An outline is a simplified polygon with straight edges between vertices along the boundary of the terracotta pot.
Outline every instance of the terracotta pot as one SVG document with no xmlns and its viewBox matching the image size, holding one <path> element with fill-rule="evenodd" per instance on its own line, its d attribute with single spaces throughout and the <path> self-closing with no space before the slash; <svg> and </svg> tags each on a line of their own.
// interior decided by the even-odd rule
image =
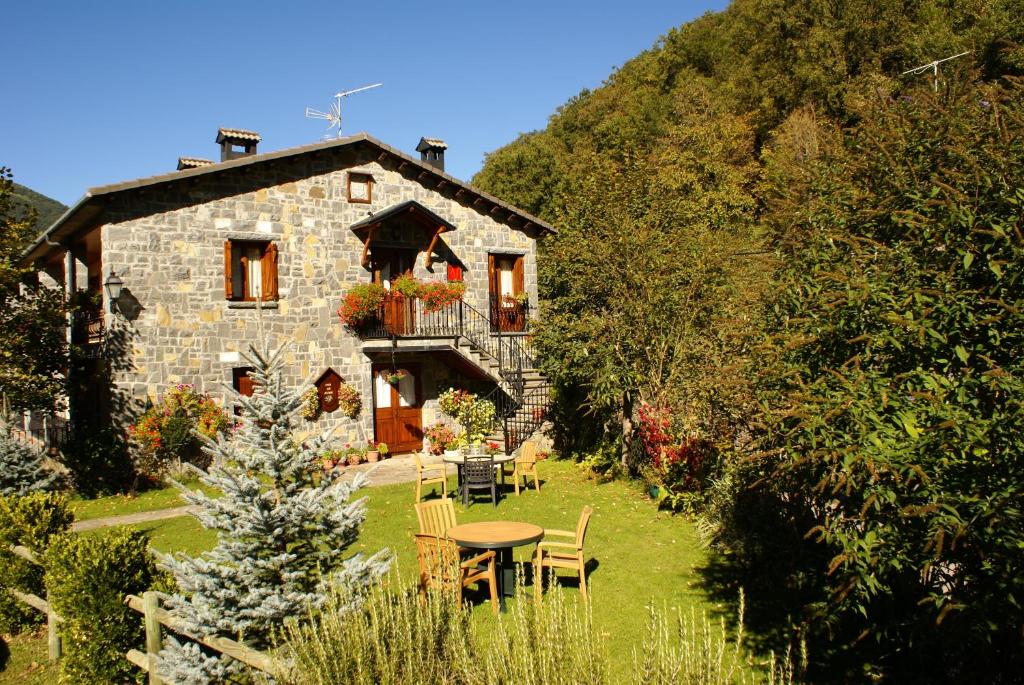
<svg viewBox="0 0 1024 685">
<path fill-rule="evenodd" d="M 367 461 L 371 463 L 377 462 L 380 457 L 379 451 L 372 450 L 367 452 Z"/>
<path fill-rule="evenodd" d="M 358 455 L 353 455 L 348 457 L 347 462 L 349 466 L 354 466 L 358 465 L 361 461 L 361 457 Z"/>
</svg>

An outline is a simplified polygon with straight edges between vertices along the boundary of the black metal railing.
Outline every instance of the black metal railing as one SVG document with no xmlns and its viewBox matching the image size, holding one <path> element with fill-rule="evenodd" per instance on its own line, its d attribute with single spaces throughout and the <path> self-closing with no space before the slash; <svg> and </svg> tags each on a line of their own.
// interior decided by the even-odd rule
<svg viewBox="0 0 1024 685">
<path fill-rule="evenodd" d="M 497 366 L 498 374 L 503 381 L 486 398 L 495 404 L 498 419 L 503 427 L 507 453 L 511 453 L 543 423 L 550 402 L 550 386 L 542 376 L 536 377 L 541 384 L 531 386 L 527 393 L 527 372 L 537 368 L 528 337 L 495 324 L 494 320 L 460 299 L 433 309 L 420 299 L 390 294 L 374 315 L 353 328 L 362 339 L 427 339 L 450 338 L 457 344 L 462 339 L 481 355 L 487 357 Z M 522 309 L 525 316 L 528 312 L 528 305 Z"/>
<path fill-rule="evenodd" d="M 64 449 L 69 442 L 70 434 L 69 425 L 63 421 L 48 422 L 45 426 L 26 429 L 14 427 L 10 431 L 17 440 L 34 445 L 42 449 L 49 448 Z"/>
<path fill-rule="evenodd" d="M 531 307 L 528 299 L 512 296 L 493 296 L 489 297 L 489 315 L 492 332 L 517 333 L 524 333 L 530 331 L 531 317 Z"/>
</svg>

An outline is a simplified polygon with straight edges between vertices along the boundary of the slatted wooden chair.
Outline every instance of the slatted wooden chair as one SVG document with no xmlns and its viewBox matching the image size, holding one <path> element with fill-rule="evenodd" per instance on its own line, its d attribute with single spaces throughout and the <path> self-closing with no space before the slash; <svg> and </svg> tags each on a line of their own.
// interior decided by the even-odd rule
<svg viewBox="0 0 1024 685">
<path fill-rule="evenodd" d="M 460 597 L 465 587 L 483 582 L 488 584 L 490 600 L 493 613 L 497 615 L 499 608 L 497 593 L 496 566 L 496 553 L 492 550 L 485 551 L 468 558 L 460 558 L 458 549 L 454 541 L 448 538 L 431 535 L 419 534 L 415 536 L 420 576 L 420 594 L 424 597 L 427 591 L 436 590 L 457 593 Z"/>
<path fill-rule="evenodd" d="M 514 485 L 516 495 L 520 495 L 520 478 L 524 483 L 524 488 L 528 489 L 528 478 L 532 477 L 538 494 L 540 490 L 539 483 L 539 476 L 537 470 L 537 449 L 536 444 L 532 441 L 528 441 L 522 444 L 519 456 L 514 460 L 515 468 L 513 473 Z"/>
<path fill-rule="evenodd" d="M 585 601 L 587 597 L 584 557 L 584 541 L 593 508 L 588 505 L 583 509 L 575 532 L 552 529 L 545 529 L 545 538 L 538 543 L 534 556 L 534 583 L 536 599 L 541 599 L 543 572 L 544 568 L 559 569 L 570 569 L 578 572 L 580 591 Z M 548 536 L 573 539 L 571 542 L 547 540 Z"/>
<path fill-rule="evenodd" d="M 442 498 L 447 495 L 447 473 L 445 463 L 424 465 L 419 453 L 412 453 L 417 470 L 416 497 L 416 503 L 420 502 L 421 498 L 421 493 L 423 485 L 440 485 Z"/>
<path fill-rule="evenodd" d="M 447 535 L 448 529 L 457 525 L 456 514 L 452 498 L 445 497 L 440 499 L 416 504 L 415 506 L 421 534 L 432 535 L 443 537 Z"/>
<path fill-rule="evenodd" d="M 464 506 L 468 506 L 470 490 L 490 490 L 493 505 L 497 507 L 497 490 L 495 465 L 493 455 L 466 456 L 463 467 L 462 492 Z"/>
</svg>

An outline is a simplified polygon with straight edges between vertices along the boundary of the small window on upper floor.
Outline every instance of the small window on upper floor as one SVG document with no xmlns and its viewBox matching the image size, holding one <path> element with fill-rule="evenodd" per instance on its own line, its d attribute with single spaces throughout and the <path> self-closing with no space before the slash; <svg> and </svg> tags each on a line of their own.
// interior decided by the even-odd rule
<svg viewBox="0 0 1024 685">
<path fill-rule="evenodd" d="M 372 200 L 373 178 L 369 174 L 359 173 L 349 173 L 347 176 L 347 197 L 349 202 L 358 203 L 370 203 Z"/>
<path fill-rule="evenodd" d="M 278 299 L 278 249 L 273 241 L 227 240 L 224 245 L 225 293 L 226 299 L 234 301 L 270 301 Z"/>
</svg>

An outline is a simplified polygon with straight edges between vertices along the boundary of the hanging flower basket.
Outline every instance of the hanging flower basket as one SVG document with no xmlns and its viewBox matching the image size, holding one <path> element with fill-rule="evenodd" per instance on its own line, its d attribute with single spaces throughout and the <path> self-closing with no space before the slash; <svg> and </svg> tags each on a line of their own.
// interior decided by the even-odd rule
<svg viewBox="0 0 1024 685">
<path fill-rule="evenodd" d="M 407 375 L 404 370 L 398 369 L 398 370 L 387 372 L 382 372 L 382 376 L 387 383 L 393 386 L 397 386 Z"/>
<path fill-rule="evenodd" d="M 302 394 L 302 403 L 300 407 L 300 415 L 308 421 L 314 421 L 318 419 L 321 414 L 321 407 L 317 390 L 316 388 L 309 388 Z"/>
<path fill-rule="evenodd" d="M 349 384 L 342 382 L 338 389 L 338 407 L 346 417 L 353 419 L 357 417 L 361 411 L 362 403 L 361 396 L 358 390 Z"/>
</svg>

